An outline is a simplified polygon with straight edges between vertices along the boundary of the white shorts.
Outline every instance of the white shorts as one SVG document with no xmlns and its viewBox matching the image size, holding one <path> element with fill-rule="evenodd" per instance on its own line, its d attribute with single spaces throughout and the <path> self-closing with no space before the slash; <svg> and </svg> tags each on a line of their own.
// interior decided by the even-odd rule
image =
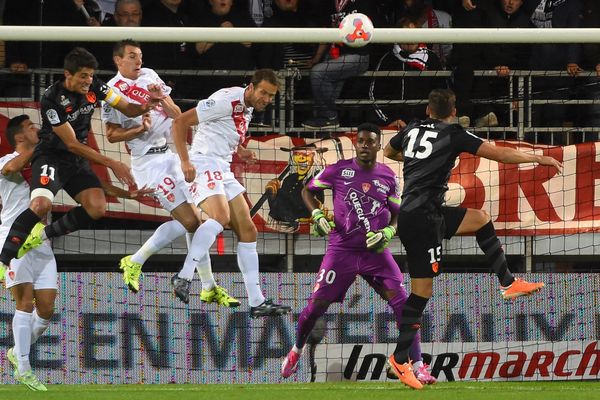
<svg viewBox="0 0 600 400">
<path fill-rule="evenodd" d="M 238 182 L 230 168 L 230 163 L 224 160 L 218 158 L 205 156 L 200 154 L 191 154 L 190 160 L 196 169 L 195 188 L 194 197 L 198 204 L 211 196 L 220 194 L 225 196 L 228 202 L 247 190 Z"/>
<path fill-rule="evenodd" d="M 190 190 L 192 185 L 186 182 L 180 167 L 180 161 L 177 155 L 170 151 L 163 153 L 149 154 L 132 160 L 132 173 L 139 188 L 146 186 L 155 189 L 154 197 L 159 201 L 164 209 L 170 213 L 178 206 L 185 202 L 192 203 L 197 202 Z"/>
<path fill-rule="evenodd" d="M 20 284 L 29 283 L 33 283 L 34 290 L 47 289 L 57 289 L 57 264 L 52 250 L 48 241 L 45 241 L 42 245 L 30 251 L 22 259 L 13 259 L 5 275 L 6 289 Z"/>
</svg>

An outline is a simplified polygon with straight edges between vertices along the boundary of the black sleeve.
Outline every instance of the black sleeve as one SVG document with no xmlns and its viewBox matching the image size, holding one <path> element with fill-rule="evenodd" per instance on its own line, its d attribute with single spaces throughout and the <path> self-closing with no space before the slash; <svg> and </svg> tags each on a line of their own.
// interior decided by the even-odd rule
<svg viewBox="0 0 600 400">
<path fill-rule="evenodd" d="M 457 152 L 467 152 L 471 154 L 476 154 L 483 141 L 482 139 L 467 131 L 458 125 L 453 125 L 451 129 L 455 129 L 455 131 L 451 133 L 452 142 L 453 146 Z"/>
<path fill-rule="evenodd" d="M 399 132 L 393 137 L 390 139 L 389 144 L 394 150 L 398 151 L 402 151 L 402 141 L 405 131 L 406 133 L 406 127 L 405 129 Z"/>
<path fill-rule="evenodd" d="M 65 110 L 63 106 L 62 106 L 52 99 L 46 96 L 43 96 L 40 102 L 42 119 L 47 121 L 53 126 L 58 126 L 68 122 L 68 115 Z"/>
</svg>

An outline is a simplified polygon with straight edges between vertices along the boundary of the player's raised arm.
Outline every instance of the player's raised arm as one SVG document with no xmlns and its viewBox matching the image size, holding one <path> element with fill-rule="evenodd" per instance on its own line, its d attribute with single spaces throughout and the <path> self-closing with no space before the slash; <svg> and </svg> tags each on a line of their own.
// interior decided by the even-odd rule
<svg viewBox="0 0 600 400">
<path fill-rule="evenodd" d="M 22 171 L 25 166 L 30 162 L 33 155 L 33 147 L 22 151 L 19 155 L 9 161 L 2 167 L 1 171 L 2 175 L 6 176 L 15 173 Z"/>
<path fill-rule="evenodd" d="M 187 182 L 193 182 L 196 175 L 195 169 L 189 158 L 189 154 L 187 146 L 187 133 L 189 128 L 198 124 L 199 122 L 196 109 L 190 109 L 173 120 L 172 129 L 172 133 L 174 144 L 181 162 L 181 169 Z"/>
<path fill-rule="evenodd" d="M 129 102 L 121 96 L 115 95 L 119 97 L 117 101 L 111 101 L 109 92 L 105 101 L 128 117 L 133 118 L 146 113 L 151 110 L 165 99 L 165 97 L 160 86 L 156 84 L 152 84 L 147 86 L 150 96 L 149 100 L 144 104 L 137 104 Z"/>
<path fill-rule="evenodd" d="M 99 153 L 93 149 L 77 140 L 75 133 L 69 122 L 53 127 L 53 132 L 60 138 L 71 153 L 78 155 L 88 160 L 105 166 L 112 169 L 119 181 L 129 186 L 135 185 L 135 181 L 131 174 L 130 169 L 123 163 L 105 156 Z"/>
<path fill-rule="evenodd" d="M 509 164 L 517 164 L 530 162 L 534 162 L 542 165 L 554 167 L 558 173 L 562 173 L 562 163 L 552 157 L 526 153 L 512 148 L 495 146 L 489 143 L 483 142 L 476 153 L 477 156 L 496 161 Z"/>
<path fill-rule="evenodd" d="M 142 123 L 141 125 L 129 128 L 123 128 L 122 125 L 110 122 L 105 122 L 107 140 L 111 143 L 114 143 L 131 140 L 140 136 L 147 132 L 150 128 L 152 123 L 150 113 L 145 113 L 142 118 Z"/>
</svg>

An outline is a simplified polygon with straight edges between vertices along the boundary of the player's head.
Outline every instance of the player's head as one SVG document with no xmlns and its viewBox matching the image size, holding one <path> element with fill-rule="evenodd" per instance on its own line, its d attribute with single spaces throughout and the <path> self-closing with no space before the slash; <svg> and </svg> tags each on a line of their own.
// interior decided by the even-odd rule
<svg viewBox="0 0 600 400">
<path fill-rule="evenodd" d="M 136 79 L 141 75 L 142 59 L 142 52 L 139 43 L 131 39 L 127 39 L 117 42 L 113 47 L 113 60 L 118 70 L 125 78 L 132 79 Z"/>
<path fill-rule="evenodd" d="M 278 88 L 277 76 L 272 69 L 260 69 L 255 71 L 247 88 L 245 93 L 244 100 L 247 106 L 253 107 L 257 111 L 264 111 L 267 106 L 272 102 L 277 92 Z"/>
<path fill-rule="evenodd" d="M 77 46 L 66 55 L 64 61 L 65 87 L 70 91 L 82 94 L 87 93 L 92 82 L 94 73 L 98 67 L 98 63 L 95 57 L 85 49 Z"/>
<path fill-rule="evenodd" d="M 117 26 L 128 27 L 137 27 L 141 26 L 142 14 L 142 8 L 139 0 L 117 0 L 115 7 L 114 19 Z"/>
<path fill-rule="evenodd" d="M 456 110 L 455 105 L 456 101 L 456 97 L 453 91 L 449 89 L 434 89 L 429 94 L 428 98 L 427 115 L 435 119 L 443 120 L 456 115 Z"/>
<path fill-rule="evenodd" d="M 18 144 L 22 142 L 33 146 L 39 141 L 38 134 L 39 129 L 36 124 L 35 124 L 30 120 L 28 115 L 23 114 L 10 119 L 7 125 L 6 132 L 6 138 L 11 147 L 16 148 Z"/>
<path fill-rule="evenodd" d="M 363 123 L 357 127 L 357 135 L 354 144 L 357 160 L 364 164 L 371 164 L 375 162 L 378 153 L 381 148 L 381 131 L 379 127 L 371 123 Z"/>
</svg>

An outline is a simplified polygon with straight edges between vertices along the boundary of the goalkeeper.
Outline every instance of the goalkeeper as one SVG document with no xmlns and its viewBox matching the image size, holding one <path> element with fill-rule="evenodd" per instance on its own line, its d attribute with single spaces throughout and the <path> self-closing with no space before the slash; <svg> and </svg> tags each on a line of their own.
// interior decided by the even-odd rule
<svg viewBox="0 0 600 400">
<path fill-rule="evenodd" d="M 398 323 L 407 297 L 403 284 L 403 276 L 388 247 L 391 238 L 395 235 L 397 215 L 400 203 L 399 196 L 399 184 L 395 173 L 388 167 L 376 161 L 377 155 L 381 147 L 381 133 L 379 128 L 372 124 L 361 124 L 358 129 L 355 145 L 356 158 L 340 161 L 327 167 L 308 183 L 302 193 L 304 202 L 312 213 L 313 221 L 311 229 L 314 235 L 329 236 L 328 247 L 317 276 L 313 292 L 306 307 L 302 311 L 299 317 L 295 344 L 284 360 L 282 366 L 282 376 L 287 378 L 295 372 L 307 338 L 318 318 L 323 316 L 332 302 L 341 302 L 358 274 L 390 305 Z M 427 372 L 427 366 L 422 363 L 419 337 L 415 337 L 410 354 L 417 378 L 423 383 L 434 383 L 435 379 Z M 333 194 L 334 218 L 331 222 L 324 214 L 316 197 L 317 193 L 330 188 Z"/>
</svg>

